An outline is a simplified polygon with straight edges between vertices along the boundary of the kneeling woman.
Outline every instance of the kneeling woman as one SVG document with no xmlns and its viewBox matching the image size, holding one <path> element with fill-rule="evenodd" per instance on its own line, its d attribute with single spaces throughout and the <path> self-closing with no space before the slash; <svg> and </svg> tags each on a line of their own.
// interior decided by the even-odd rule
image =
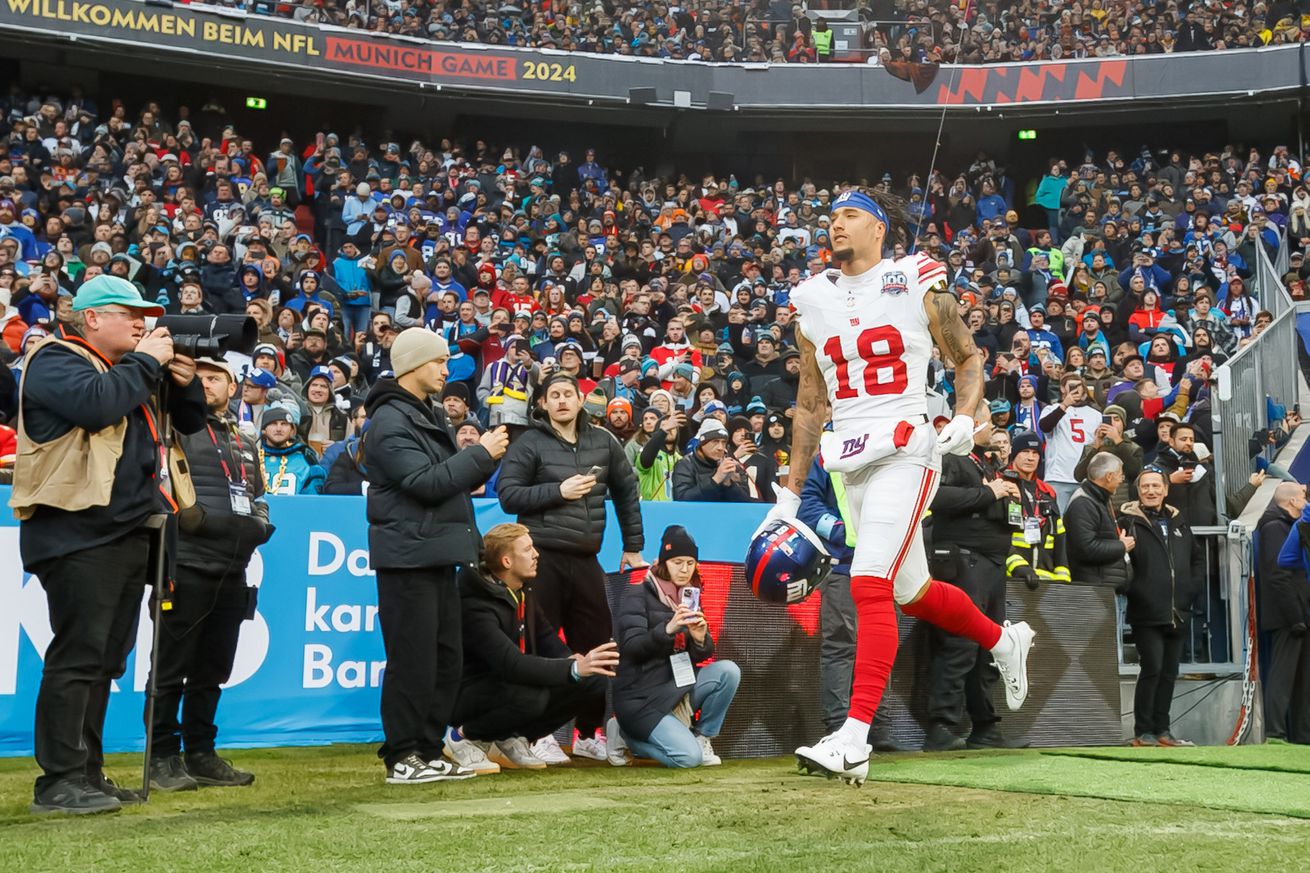
<svg viewBox="0 0 1310 873">
<path fill-rule="evenodd" d="M 658 559 L 643 581 L 624 590 L 617 620 L 620 662 L 613 688 L 613 702 L 619 726 L 630 749 L 638 756 L 652 758 L 669 767 L 685 768 L 722 763 L 713 750 L 710 740 L 718 734 L 740 681 L 740 669 L 731 661 L 719 660 L 698 669 L 693 666 L 714 655 L 714 643 L 702 612 L 682 604 L 684 588 L 700 589 L 697 545 L 682 526 L 670 526 L 663 534 Z"/>
</svg>

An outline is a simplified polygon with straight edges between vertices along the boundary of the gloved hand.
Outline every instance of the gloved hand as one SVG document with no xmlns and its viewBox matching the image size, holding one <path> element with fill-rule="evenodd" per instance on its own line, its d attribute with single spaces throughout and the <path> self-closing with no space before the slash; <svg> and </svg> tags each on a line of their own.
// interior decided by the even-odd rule
<svg viewBox="0 0 1310 873">
<path fill-rule="evenodd" d="M 1012 577 L 1022 580 L 1030 591 L 1035 591 L 1039 588 L 1040 582 L 1040 578 L 1033 568 L 1027 565 L 1023 565 L 1015 568 L 1012 573 Z"/>
<path fill-rule="evenodd" d="M 972 417 L 967 415 L 957 415 L 942 429 L 937 438 L 937 448 L 940 454 L 946 454 L 967 455 L 973 446 L 974 436 L 976 425 Z"/>
<path fill-rule="evenodd" d="M 776 497 L 776 502 L 752 535 L 752 541 L 771 522 L 778 519 L 788 519 L 796 517 L 800 507 L 800 496 L 790 489 L 774 483 L 773 487 Z"/>
</svg>

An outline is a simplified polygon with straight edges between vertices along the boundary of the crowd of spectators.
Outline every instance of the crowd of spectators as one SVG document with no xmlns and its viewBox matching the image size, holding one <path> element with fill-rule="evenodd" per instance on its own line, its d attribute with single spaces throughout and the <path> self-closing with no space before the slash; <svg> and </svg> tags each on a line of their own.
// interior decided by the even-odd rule
<svg viewBox="0 0 1310 873">
<path fill-rule="evenodd" d="M 799 364 L 789 289 L 828 265 L 827 208 L 839 186 L 816 180 L 618 177 L 591 148 L 579 160 L 538 147 L 374 142 L 324 132 L 301 144 L 285 138 L 262 149 L 216 113 L 98 105 L 82 94 L 40 98 L 13 92 L 6 100 L 0 151 L 0 291 L 5 381 L 21 373 L 24 352 L 48 333 L 68 327 L 79 286 L 102 271 L 122 276 L 174 313 L 246 312 L 259 323 L 260 344 L 245 365 L 231 412 L 258 442 L 270 493 L 359 493 L 364 474 L 359 442 L 368 390 L 389 372 L 389 347 L 398 331 L 419 324 L 444 335 L 454 353 L 442 402 L 462 442 L 471 445 L 487 427 L 506 424 L 516 439 L 531 423 L 537 385 L 554 371 L 578 378 L 589 414 L 623 445 L 647 500 L 772 501 L 772 484 L 786 477 Z M 904 198 L 910 240 L 945 263 L 963 315 L 987 361 L 988 393 L 1000 432 L 1038 432 L 1048 479 L 1064 503 L 1085 473 L 1087 449 L 1130 442 L 1150 461 L 1165 452 L 1169 426 L 1190 421 L 1199 453 L 1210 445 L 1209 382 L 1214 369 L 1271 320 L 1248 290 L 1259 248 L 1275 252 L 1285 227 L 1293 250 L 1287 286 L 1302 296 L 1310 197 L 1289 149 L 1230 146 L 1204 153 L 1145 149 L 1053 160 L 1041 179 L 1018 179 L 984 153 L 955 174 L 877 179 L 876 188 Z M 938 362 L 930 378 L 933 404 L 945 418 L 954 375 Z M 15 415 L 13 383 L 0 387 L 0 412 Z M 481 494 L 496 496 L 494 477 Z"/>
<path fill-rule="evenodd" d="M 835 55 L 832 34 L 820 12 L 783 0 L 732 3 L 692 2 L 683 4 L 569 0 L 536 4 L 478 2 L 429 4 L 408 0 L 306 0 L 300 3 L 213 0 L 212 5 L 380 33 L 445 41 L 702 61 L 798 63 L 827 61 Z M 1027 0 L 1012 4 L 926 0 L 866 0 L 857 6 L 864 42 L 853 58 L 879 64 L 891 60 L 971 64 L 1215 50 L 1296 43 L 1310 35 L 1310 17 L 1303 17 L 1304 5 L 1286 0 L 1229 3 L 1207 2 L 1130 3 L 1125 0 Z"/>
</svg>

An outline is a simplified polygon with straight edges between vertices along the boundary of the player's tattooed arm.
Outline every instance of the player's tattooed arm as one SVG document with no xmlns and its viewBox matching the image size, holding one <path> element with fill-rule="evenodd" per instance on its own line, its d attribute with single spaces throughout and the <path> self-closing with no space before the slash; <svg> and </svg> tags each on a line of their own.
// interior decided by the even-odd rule
<svg viewBox="0 0 1310 873">
<path fill-rule="evenodd" d="M 974 414 L 984 396 L 984 371 L 982 358 L 979 354 L 971 332 L 960 316 L 958 299 L 942 285 L 932 289 L 925 300 L 930 330 L 945 360 L 952 365 L 955 373 L 954 387 L 956 396 L 955 408 L 958 414 Z"/>
<path fill-rule="evenodd" d="M 816 358 L 815 346 L 798 330 L 796 335 L 800 353 L 800 370 L 796 406 L 792 427 L 792 441 L 789 459 L 790 471 L 788 487 L 799 495 L 819 446 L 819 441 L 823 428 L 829 417 L 829 409 L 826 386 Z"/>
</svg>

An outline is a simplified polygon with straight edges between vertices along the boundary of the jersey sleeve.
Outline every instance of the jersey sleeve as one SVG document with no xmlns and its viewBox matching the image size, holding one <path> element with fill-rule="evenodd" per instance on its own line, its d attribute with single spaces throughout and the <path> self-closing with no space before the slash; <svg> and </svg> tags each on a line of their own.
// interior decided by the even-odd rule
<svg viewBox="0 0 1310 873">
<path fill-rule="evenodd" d="M 941 262 L 934 259 L 926 253 L 920 252 L 914 256 L 914 265 L 917 275 L 918 285 L 924 295 L 937 284 L 946 282 L 947 276 L 945 265 Z"/>
</svg>

